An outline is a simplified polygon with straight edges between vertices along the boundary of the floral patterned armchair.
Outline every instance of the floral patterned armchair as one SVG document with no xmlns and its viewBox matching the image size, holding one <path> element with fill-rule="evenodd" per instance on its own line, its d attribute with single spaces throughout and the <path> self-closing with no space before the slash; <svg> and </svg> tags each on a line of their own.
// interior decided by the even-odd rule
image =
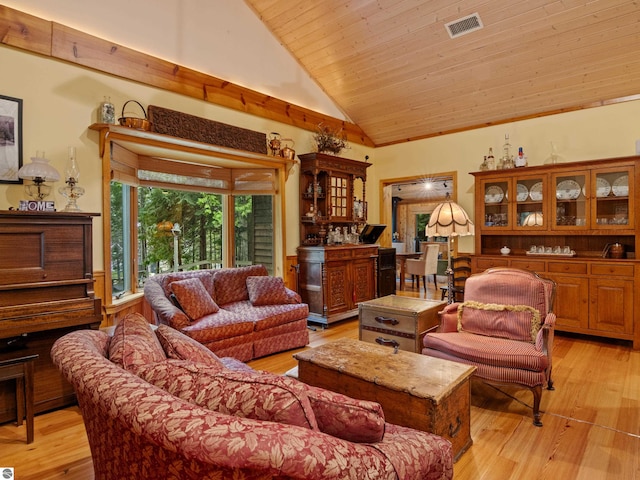
<svg viewBox="0 0 640 480">
<path fill-rule="evenodd" d="M 438 332 L 428 333 L 423 340 L 423 354 L 477 366 L 475 375 L 488 383 L 497 384 L 516 384 L 531 389 L 534 398 L 533 409 L 534 425 L 541 426 L 540 407 L 543 385 L 549 390 L 554 390 L 551 377 L 553 336 L 556 316 L 552 311 L 556 287 L 554 282 L 527 271 L 511 268 L 494 268 L 472 276 L 465 281 L 464 302 L 447 305 L 441 313 L 441 325 Z"/>
</svg>

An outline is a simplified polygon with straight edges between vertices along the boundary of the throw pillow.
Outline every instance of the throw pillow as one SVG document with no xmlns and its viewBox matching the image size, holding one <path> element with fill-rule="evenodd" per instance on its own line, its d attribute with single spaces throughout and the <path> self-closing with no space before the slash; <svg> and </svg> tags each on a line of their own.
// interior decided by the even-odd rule
<svg viewBox="0 0 640 480">
<path fill-rule="evenodd" d="M 209 314 L 216 313 L 219 309 L 218 305 L 214 302 L 204 285 L 198 278 L 189 278 L 172 282 L 170 288 L 187 316 L 193 321 Z"/>
<path fill-rule="evenodd" d="M 465 301 L 458 306 L 457 316 L 458 320 L 458 331 L 465 331 L 481 335 L 490 336 L 534 343 L 541 326 L 541 316 L 538 310 L 528 305 L 508 305 L 484 303 L 473 301 Z"/>
<path fill-rule="evenodd" d="M 156 329 L 156 334 L 168 358 L 182 360 L 189 360 L 199 363 L 209 365 L 216 371 L 222 370 L 225 366 L 217 355 L 203 345 L 184 334 L 166 325 L 162 324 Z"/>
<path fill-rule="evenodd" d="M 166 356 L 148 321 L 143 316 L 138 313 L 133 313 L 120 320 L 116 326 L 109 347 L 109 357 L 111 361 L 127 370 L 131 370 L 137 366 L 161 361 L 166 359 Z"/>
<path fill-rule="evenodd" d="M 249 300 L 249 297 L 246 285 L 246 278 L 249 276 L 267 276 L 268 273 L 264 265 L 250 265 L 250 266 L 231 268 L 224 268 L 216 271 L 214 275 L 214 283 L 213 281 L 216 302 L 220 305 L 225 305 L 236 302 Z"/>
<path fill-rule="evenodd" d="M 273 305 L 280 305 L 289 303 L 289 297 L 286 290 L 283 279 L 279 277 L 265 276 L 250 276 L 245 279 L 250 301 L 254 306 Z"/>
<path fill-rule="evenodd" d="M 380 404 L 375 402 L 356 399 L 320 388 L 311 386 L 306 386 L 309 399 L 320 431 L 327 434 L 352 442 L 363 443 L 375 443 L 383 440 L 385 429 L 385 419 L 383 410 Z"/>
<path fill-rule="evenodd" d="M 259 420 L 275 422 L 303 427 L 315 430 L 319 429 L 303 384 L 289 378 L 265 373 L 260 374 L 225 370 L 212 373 L 210 366 L 187 361 L 170 359 L 151 365 L 142 365 L 134 372 L 146 381 L 184 400 L 216 412 Z"/>
<path fill-rule="evenodd" d="M 164 293 L 168 296 L 171 292 L 171 288 L 170 287 L 171 283 L 188 278 L 199 278 L 212 298 L 215 300 L 213 285 L 213 270 L 192 270 L 190 271 L 185 271 L 162 274 L 162 279 L 160 282 L 163 288 Z"/>
</svg>

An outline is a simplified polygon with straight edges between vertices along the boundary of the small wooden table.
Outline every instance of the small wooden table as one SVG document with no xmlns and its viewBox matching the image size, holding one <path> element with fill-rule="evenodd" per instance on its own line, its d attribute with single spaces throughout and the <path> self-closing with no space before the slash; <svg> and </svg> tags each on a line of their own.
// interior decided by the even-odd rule
<svg viewBox="0 0 640 480">
<path fill-rule="evenodd" d="M 359 340 L 366 341 L 417 353 L 421 353 L 423 347 L 422 342 L 425 335 L 428 331 L 436 328 L 440 322 L 438 313 L 446 306 L 446 302 L 441 300 L 434 300 L 392 295 L 385 296 L 359 303 Z"/>
<path fill-rule="evenodd" d="M 382 405 L 387 422 L 433 433 L 452 441 L 455 460 L 471 446 L 470 425 L 470 377 L 477 368 L 463 364 L 403 351 L 395 352 L 391 349 L 373 344 L 346 338 L 294 354 L 298 362 L 298 377 L 301 381 L 355 398 L 378 402 Z"/>
<path fill-rule="evenodd" d="M 6 355 L 0 356 L 0 382 L 15 379 L 16 383 L 16 397 L 17 425 L 21 426 L 25 417 L 25 408 L 26 412 L 27 445 L 34 441 L 34 363 L 39 355 L 35 354 L 16 357 L 10 357 Z"/>
</svg>

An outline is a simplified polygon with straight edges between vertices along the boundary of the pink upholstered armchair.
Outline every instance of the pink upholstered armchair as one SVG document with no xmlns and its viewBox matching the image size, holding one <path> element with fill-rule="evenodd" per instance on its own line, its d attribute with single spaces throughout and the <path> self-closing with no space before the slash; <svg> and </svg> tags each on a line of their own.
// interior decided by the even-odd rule
<svg viewBox="0 0 640 480">
<path fill-rule="evenodd" d="M 464 302 L 448 305 L 441 313 L 440 331 L 425 335 L 423 354 L 477 366 L 476 376 L 491 384 L 516 384 L 531 389 L 534 398 L 533 409 L 534 425 L 541 426 L 539 409 L 543 386 L 553 391 L 553 383 L 551 378 L 553 333 L 556 315 L 552 312 L 555 293 L 555 283 L 528 271 L 510 268 L 494 268 L 468 278 L 465 285 Z"/>
</svg>

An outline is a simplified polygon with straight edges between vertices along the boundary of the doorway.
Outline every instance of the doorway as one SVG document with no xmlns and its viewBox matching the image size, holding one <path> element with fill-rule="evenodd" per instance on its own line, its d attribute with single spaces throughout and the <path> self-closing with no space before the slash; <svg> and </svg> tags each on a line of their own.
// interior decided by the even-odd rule
<svg viewBox="0 0 640 480">
<path fill-rule="evenodd" d="M 381 180 L 382 199 L 381 222 L 389 226 L 384 232 L 380 241 L 382 245 L 395 247 L 396 251 L 413 252 L 420 251 L 420 242 L 425 240 L 424 229 L 431 213 L 435 207 L 449 196 L 452 200 L 456 201 L 457 195 L 457 172 L 446 172 L 434 174 Z"/>
</svg>

